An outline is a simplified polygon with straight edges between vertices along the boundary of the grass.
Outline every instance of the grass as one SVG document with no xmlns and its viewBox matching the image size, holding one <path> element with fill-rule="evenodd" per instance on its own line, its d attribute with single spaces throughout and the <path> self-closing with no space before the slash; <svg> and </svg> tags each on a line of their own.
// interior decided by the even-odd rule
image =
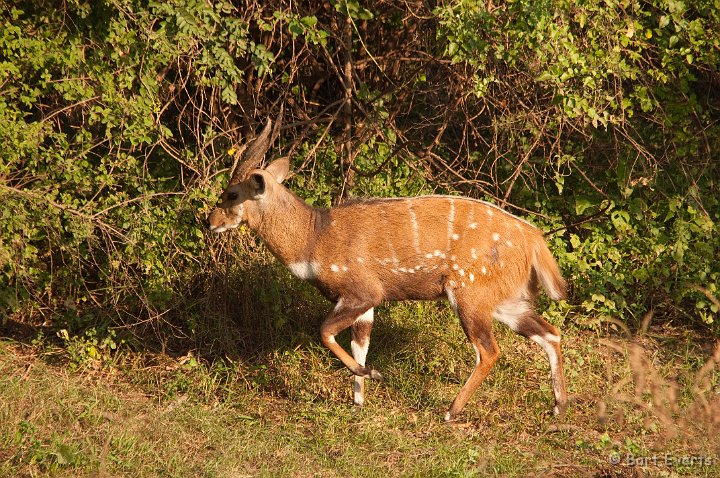
<svg viewBox="0 0 720 478">
<path fill-rule="evenodd" d="M 566 367 L 571 403 L 566 418 L 553 418 L 548 363 L 539 347 L 498 325 L 496 329 L 502 357 L 468 405 L 459 423 L 444 424 L 443 414 L 469 373 L 474 357 L 454 317 L 443 303 L 404 303 L 379 307 L 368 361 L 384 373 L 384 382 L 367 382 L 367 404 L 362 410 L 351 405 L 352 376 L 318 343 L 317 325 L 330 306 L 271 264 L 251 274 L 235 275 L 231 294 L 220 283 L 210 287 L 227 300 L 208 300 L 202 320 L 190 311 L 181 320 L 192 339 L 167 337 L 157 347 L 119 329 L 110 346 L 106 334 L 70 331 L 62 341 L 35 328 L 24 334 L 6 324 L 0 346 L 0 476 L 187 477 L 302 476 L 554 476 L 559 477 L 720 476 L 720 371 L 720 347 L 711 340 L 660 323 L 630 339 L 606 326 L 595 331 L 568 323 L 563 326 Z"/>
</svg>

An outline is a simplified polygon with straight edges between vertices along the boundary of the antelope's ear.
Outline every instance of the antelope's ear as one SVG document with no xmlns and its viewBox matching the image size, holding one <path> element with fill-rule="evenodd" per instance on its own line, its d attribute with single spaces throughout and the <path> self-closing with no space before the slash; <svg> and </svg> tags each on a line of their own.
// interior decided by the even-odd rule
<svg viewBox="0 0 720 478">
<path fill-rule="evenodd" d="M 249 183 L 252 193 L 252 198 L 256 199 L 260 198 L 265 192 L 265 179 L 261 173 L 252 173 L 249 178 Z"/>
<path fill-rule="evenodd" d="M 289 172 L 289 158 L 281 158 L 276 160 L 269 164 L 265 170 L 269 173 L 275 178 L 278 183 L 282 183 L 284 179 L 285 179 Z"/>
</svg>

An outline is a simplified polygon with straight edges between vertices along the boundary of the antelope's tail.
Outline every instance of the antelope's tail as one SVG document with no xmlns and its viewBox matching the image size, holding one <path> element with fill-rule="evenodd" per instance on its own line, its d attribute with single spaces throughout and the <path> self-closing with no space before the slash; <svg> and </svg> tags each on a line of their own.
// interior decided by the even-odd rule
<svg viewBox="0 0 720 478">
<path fill-rule="evenodd" d="M 532 265 L 541 284 L 549 296 L 554 300 L 561 300 L 567 298 L 567 284 L 560 272 L 558 265 L 543 239 L 538 242 L 535 252 Z"/>
</svg>

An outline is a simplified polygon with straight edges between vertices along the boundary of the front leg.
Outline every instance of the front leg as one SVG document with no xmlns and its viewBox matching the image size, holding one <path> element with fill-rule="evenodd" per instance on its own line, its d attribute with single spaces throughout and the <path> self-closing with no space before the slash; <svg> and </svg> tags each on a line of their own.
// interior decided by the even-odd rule
<svg viewBox="0 0 720 478">
<path fill-rule="evenodd" d="M 381 379 L 382 377 L 379 372 L 360 363 L 343 349 L 337 342 L 335 338 L 337 334 L 350 327 L 360 318 L 369 312 L 371 313 L 375 304 L 371 302 L 345 299 L 341 297 L 333 310 L 321 325 L 321 338 L 324 345 L 330 349 L 343 363 L 349 370 L 358 377 L 365 378 Z"/>
<path fill-rule="evenodd" d="M 374 318 L 373 311 L 375 309 L 371 308 L 355 320 L 351 327 L 351 349 L 353 357 L 359 364 L 364 367 L 369 347 L 370 336 Z M 356 375 L 354 378 L 354 403 L 359 406 L 364 406 L 364 377 Z"/>
</svg>

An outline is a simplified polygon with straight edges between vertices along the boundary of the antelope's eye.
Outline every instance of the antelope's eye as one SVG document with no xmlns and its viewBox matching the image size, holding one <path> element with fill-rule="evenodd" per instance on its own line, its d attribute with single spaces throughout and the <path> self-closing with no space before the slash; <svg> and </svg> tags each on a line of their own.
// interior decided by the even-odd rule
<svg viewBox="0 0 720 478">
<path fill-rule="evenodd" d="M 236 192 L 232 192 L 227 194 L 227 200 L 233 201 L 237 199 L 238 198 L 238 194 Z"/>
</svg>

